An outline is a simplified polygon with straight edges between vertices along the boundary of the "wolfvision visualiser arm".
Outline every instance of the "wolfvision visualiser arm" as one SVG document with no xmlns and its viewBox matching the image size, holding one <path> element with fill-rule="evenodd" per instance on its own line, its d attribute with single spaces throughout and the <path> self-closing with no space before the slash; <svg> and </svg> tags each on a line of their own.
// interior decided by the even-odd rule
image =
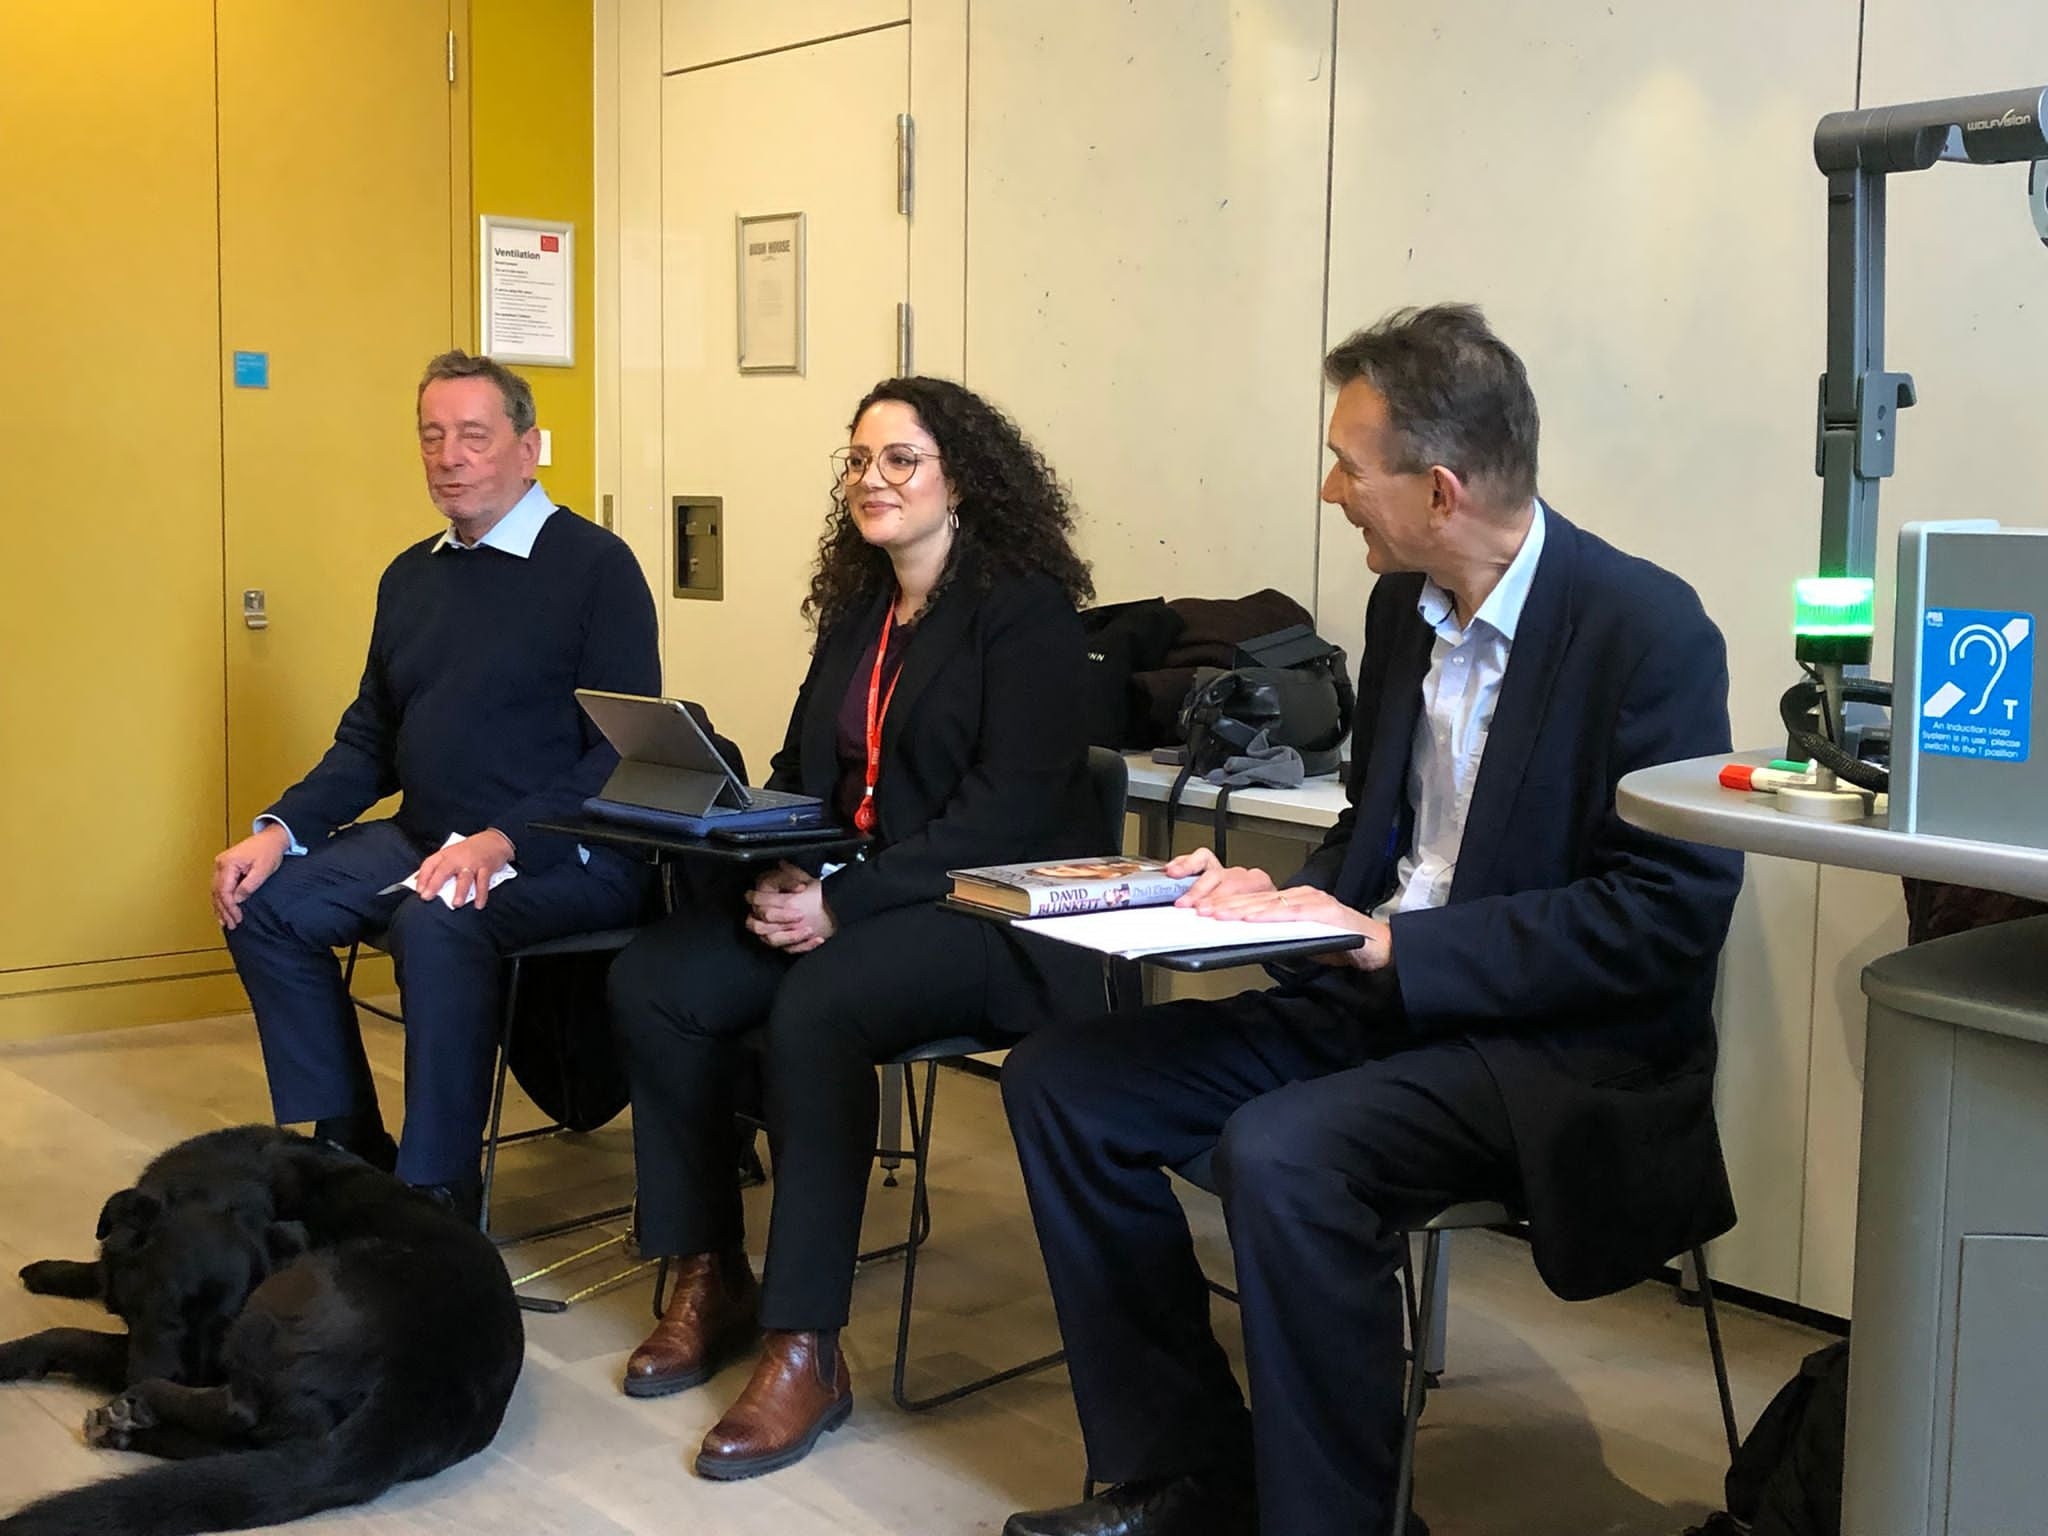
<svg viewBox="0 0 2048 1536">
<path fill-rule="evenodd" d="M 1878 482 L 1893 471 L 1898 413 L 1916 401 L 1911 375 L 1885 370 L 1883 339 L 1885 179 L 1890 173 L 1926 170 L 1944 159 L 1982 165 L 2033 161 L 2029 198 L 2037 231 L 2048 244 L 2048 87 L 1831 113 L 1820 120 L 1814 136 L 1815 161 L 1828 180 L 1827 364 L 1818 389 L 1816 471 L 1824 482 L 1818 582 L 1810 593 L 1802 582 L 1796 651 L 1798 660 L 1819 670 L 1824 744 L 1839 750 L 1843 667 L 1868 664 L 1872 647 L 1871 585 L 1876 563 Z M 1839 768 L 1846 753 L 1818 752 L 1824 767 Z M 1830 579 L 1851 579 L 1847 593 Z"/>
<path fill-rule="evenodd" d="M 1829 213 L 1826 371 L 1820 380 L 1816 469 L 1825 480 L 1819 575 L 1869 577 L 1875 572 L 1877 481 L 1893 471 L 1897 413 L 1915 400 L 1912 376 L 1883 368 L 1883 323 L 1885 181 L 1889 173 L 1925 170 L 1945 159 L 1983 165 L 2048 160 L 2048 130 L 2043 127 L 2048 87 L 1834 113 L 1821 119 L 1814 136 L 1814 159 L 1828 180 Z M 2048 186 L 2048 170 L 2037 165 L 2033 174 L 2036 224 L 2048 224 L 2039 200 Z"/>
</svg>

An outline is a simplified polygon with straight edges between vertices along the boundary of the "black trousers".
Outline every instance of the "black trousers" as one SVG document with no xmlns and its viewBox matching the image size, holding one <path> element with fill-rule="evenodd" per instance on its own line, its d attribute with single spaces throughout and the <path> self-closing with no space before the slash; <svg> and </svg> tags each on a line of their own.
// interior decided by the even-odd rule
<svg viewBox="0 0 2048 1536">
<path fill-rule="evenodd" d="M 773 1197 L 761 1321 L 771 1329 L 822 1330 L 845 1324 L 878 1125 L 877 1063 L 920 1043 L 985 1029 L 992 947 L 1002 942 L 993 924 L 924 906 L 886 911 L 843 929 L 811 953 L 790 961 L 745 931 L 736 895 L 695 903 L 646 931 L 620 955 L 610 974 L 612 1014 L 631 1082 L 643 1252 L 686 1256 L 739 1244 L 745 1235 L 730 1134 L 745 1035 L 759 1029 L 765 1115 L 774 1163 Z"/>
<path fill-rule="evenodd" d="M 1365 1009 L 1344 1005 L 1341 993 L 1250 992 L 1225 1001 L 1183 1001 L 1037 1031 L 1009 1055 L 1001 1081 L 1054 1297 L 1093 1476 L 1112 1482 L 1198 1471 L 1254 1455 L 1262 1530 L 1294 1536 L 1387 1530 L 1402 1418 L 1404 1310 L 1398 1281 L 1402 1226 L 1459 1199 L 1512 1199 L 1519 1186 L 1505 1110 L 1488 1070 L 1469 1043 L 1386 1039 Z M 1237 1270 L 1251 1399 L 1250 1415 L 1208 1320 L 1209 1301 L 1183 1212 L 1163 1171 L 1212 1147 Z"/>
</svg>

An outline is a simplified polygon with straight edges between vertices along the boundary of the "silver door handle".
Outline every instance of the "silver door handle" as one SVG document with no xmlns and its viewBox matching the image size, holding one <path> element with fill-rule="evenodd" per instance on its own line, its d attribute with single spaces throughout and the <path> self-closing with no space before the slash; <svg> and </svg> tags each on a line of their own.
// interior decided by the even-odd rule
<svg viewBox="0 0 2048 1536">
<path fill-rule="evenodd" d="M 267 628 L 269 623 L 266 607 L 266 595 L 263 589 L 246 589 L 242 595 L 242 616 L 246 627 L 252 630 L 262 630 Z"/>
</svg>

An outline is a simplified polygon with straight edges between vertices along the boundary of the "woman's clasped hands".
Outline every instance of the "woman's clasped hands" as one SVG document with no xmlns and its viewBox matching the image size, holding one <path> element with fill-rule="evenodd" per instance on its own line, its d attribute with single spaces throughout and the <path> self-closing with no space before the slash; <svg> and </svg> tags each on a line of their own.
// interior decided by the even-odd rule
<svg viewBox="0 0 2048 1536">
<path fill-rule="evenodd" d="M 837 925 L 824 901 L 822 880 L 785 861 L 759 876 L 746 896 L 749 912 L 745 927 L 769 946 L 794 956 L 807 953 L 835 934 Z"/>
</svg>

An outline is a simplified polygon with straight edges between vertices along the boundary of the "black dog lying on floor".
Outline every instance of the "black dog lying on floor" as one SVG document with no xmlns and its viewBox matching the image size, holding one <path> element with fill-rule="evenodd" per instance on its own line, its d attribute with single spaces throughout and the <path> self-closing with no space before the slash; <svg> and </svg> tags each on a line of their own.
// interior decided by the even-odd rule
<svg viewBox="0 0 2048 1536">
<path fill-rule="evenodd" d="M 156 1454 L 180 1461 L 47 1497 L 0 1521 L 0 1536 L 170 1536 L 271 1524 L 374 1497 L 398 1482 L 431 1475 L 483 1449 L 498 1429 L 524 1357 L 520 1315 L 502 1263 L 488 1238 L 443 1206 L 349 1155 L 284 1131 L 252 1126 L 211 1133 L 168 1150 L 102 1210 L 97 1263 L 42 1262 L 21 1272 L 31 1290 L 99 1298 L 130 1327 L 127 1335 L 58 1327 L 0 1347 L 0 1381 L 65 1374 L 118 1395 L 86 1418 L 89 1443 Z"/>
</svg>

